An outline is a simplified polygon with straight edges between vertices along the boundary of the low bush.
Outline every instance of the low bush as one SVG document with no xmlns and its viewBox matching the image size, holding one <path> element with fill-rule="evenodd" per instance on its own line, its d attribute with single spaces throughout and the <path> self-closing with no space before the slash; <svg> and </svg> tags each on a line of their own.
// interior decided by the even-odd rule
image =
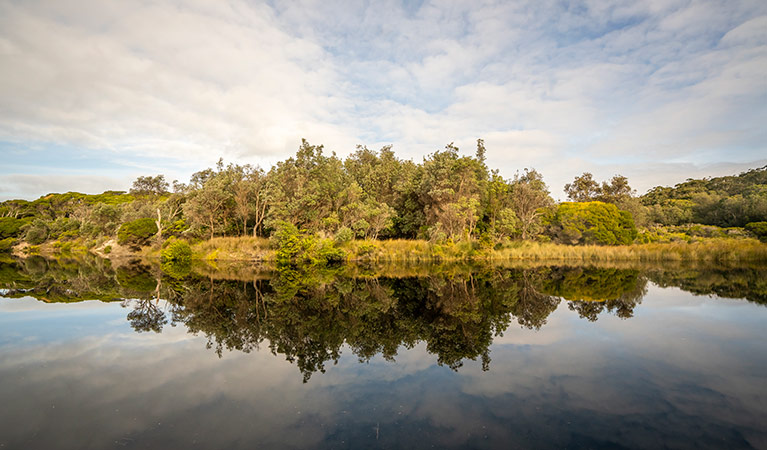
<svg viewBox="0 0 767 450">
<path fill-rule="evenodd" d="M 118 234 L 118 243 L 122 245 L 128 245 L 134 249 L 138 249 L 142 246 L 148 244 L 151 237 L 157 233 L 158 229 L 154 220 L 150 218 L 143 218 L 124 223 L 119 229 Z"/>
<path fill-rule="evenodd" d="M 350 241 L 354 239 L 354 232 L 348 227 L 344 226 L 339 229 L 335 234 L 334 239 L 337 244 L 342 244 Z"/>
<path fill-rule="evenodd" d="M 8 238 L 0 240 L 0 253 L 7 253 L 11 251 L 14 244 L 15 244 L 16 240 L 13 238 Z"/>
<path fill-rule="evenodd" d="M 20 236 L 23 230 L 22 229 L 24 226 L 31 222 L 31 219 L 18 219 L 10 217 L 4 217 L 0 219 L 0 239 L 4 239 L 9 238 L 16 237 Z"/>
<path fill-rule="evenodd" d="M 49 228 L 43 220 L 37 219 L 26 229 L 25 237 L 24 239 L 28 242 L 33 245 L 37 245 L 41 244 L 47 240 L 49 233 Z"/>
<path fill-rule="evenodd" d="M 172 239 L 174 240 L 169 239 L 171 242 L 164 246 L 163 250 L 161 252 L 162 262 L 190 263 L 192 258 L 192 250 L 188 243 L 184 241 Z"/>
<path fill-rule="evenodd" d="M 766 220 L 761 222 L 752 222 L 745 225 L 746 230 L 747 230 L 754 234 L 759 240 L 763 242 L 767 242 L 767 224 Z"/>
</svg>

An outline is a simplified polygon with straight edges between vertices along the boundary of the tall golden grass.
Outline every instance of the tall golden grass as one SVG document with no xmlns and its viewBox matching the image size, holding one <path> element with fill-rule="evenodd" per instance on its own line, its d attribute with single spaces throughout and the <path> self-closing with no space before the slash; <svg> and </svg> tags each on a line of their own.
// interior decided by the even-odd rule
<svg viewBox="0 0 767 450">
<path fill-rule="evenodd" d="M 553 261 L 571 263 L 592 263 L 616 261 L 640 262 L 687 261 L 751 262 L 767 262 L 767 244 L 754 239 L 708 238 L 692 242 L 634 244 L 621 246 L 599 246 L 593 245 L 575 246 L 549 243 L 527 242 L 515 242 L 501 249 L 482 248 L 475 242 L 462 242 L 441 244 L 420 240 L 355 240 L 341 245 L 349 262 L 400 262 L 417 263 L 463 261 Z M 275 261 L 275 251 L 269 247 L 269 241 L 264 238 L 242 237 L 218 237 L 197 243 L 192 246 L 194 258 L 199 260 L 216 261 Z"/>
<path fill-rule="evenodd" d="M 214 237 L 213 239 L 202 241 L 192 245 L 193 258 L 198 259 L 212 261 L 269 261 L 274 260 L 274 251 L 270 249 L 268 240 L 264 238 L 254 237 Z"/>
</svg>

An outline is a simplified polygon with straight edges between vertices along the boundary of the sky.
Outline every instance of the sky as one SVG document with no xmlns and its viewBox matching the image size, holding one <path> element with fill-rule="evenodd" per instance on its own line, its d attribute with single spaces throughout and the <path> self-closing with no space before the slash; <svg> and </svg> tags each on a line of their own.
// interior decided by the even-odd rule
<svg viewBox="0 0 767 450">
<path fill-rule="evenodd" d="M 764 0 L 532 1 L 224 1 L 0 0 L 0 199 L 36 198 L 49 192 L 127 190 L 137 176 L 163 174 L 170 180 L 187 181 L 192 173 L 214 165 L 217 160 L 265 167 L 294 155 L 303 138 L 343 157 L 362 145 L 375 149 L 391 144 L 398 157 L 418 161 L 452 142 L 466 154 L 474 154 L 478 137 L 486 141 L 488 165 L 508 178 L 525 167 L 541 171 L 554 197 L 564 199 L 563 185 L 587 170 L 599 181 L 622 173 L 640 194 L 655 185 L 673 185 L 688 178 L 734 174 L 767 164 L 767 4 Z"/>
</svg>

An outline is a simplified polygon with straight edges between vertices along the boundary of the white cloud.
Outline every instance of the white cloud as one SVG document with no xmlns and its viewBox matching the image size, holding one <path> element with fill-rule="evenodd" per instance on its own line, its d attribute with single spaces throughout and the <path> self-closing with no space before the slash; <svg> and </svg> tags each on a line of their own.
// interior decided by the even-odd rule
<svg viewBox="0 0 767 450">
<path fill-rule="evenodd" d="M 767 59 L 767 6 L 762 2 L 580 2 L 568 6 L 553 2 L 425 2 L 420 8 L 390 0 L 369 5 L 310 1 L 270 4 L 239 1 L 222 3 L 169 1 L 150 3 L 58 1 L 42 0 L 29 2 L 0 1 L 0 141 L 45 143 L 110 151 L 122 159 L 162 156 L 202 169 L 219 158 L 267 165 L 293 154 L 303 136 L 343 155 L 360 143 L 373 147 L 390 142 L 401 156 L 417 159 L 454 141 L 472 153 L 475 138 L 486 138 L 489 161 L 497 163 L 505 177 L 530 164 L 542 172 L 554 191 L 584 170 L 625 173 L 640 191 L 651 185 L 644 175 L 648 166 L 659 168 L 671 185 L 692 175 L 674 172 L 679 164 L 700 168 L 762 160 L 767 114 L 767 84 L 763 75 Z"/>
</svg>

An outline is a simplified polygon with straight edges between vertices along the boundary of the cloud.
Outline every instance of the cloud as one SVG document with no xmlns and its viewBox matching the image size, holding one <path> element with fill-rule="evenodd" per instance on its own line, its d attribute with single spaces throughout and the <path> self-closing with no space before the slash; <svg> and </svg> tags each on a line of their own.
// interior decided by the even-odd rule
<svg viewBox="0 0 767 450">
<path fill-rule="evenodd" d="M 4 200 L 16 197 L 15 193 L 32 192 L 51 193 L 63 193 L 71 191 L 89 193 L 99 193 L 105 190 L 127 190 L 126 186 L 130 184 L 128 180 L 95 175 L 82 176 L 76 175 L 53 175 L 13 174 L 4 176 L 0 182 L 0 199 Z"/>
<path fill-rule="evenodd" d="M 602 168 L 641 177 L 649 165 L 666 167 L 666 185 L 681 181 L 690 174 L 674 174 L 673 165 L 685 164 L 700 168 L 737 163 L 747 165 L 763 158 L 767 96 L 763 73 L 767 58 L 767 6 L 762 2 L 549 2 L 376 2 L 371 5 L 308 1 L 283 3 L 234 1 L 223 3 L 162 1 L 154 3 L 100 2 L 38 0 L 27 2 L 0 1 L 0 142 L 108 151 L 117 169 L 127 160 L 137 161 L 162 155 L 170 169 L 187 174 L 213 164 L 219 158 L 268 165 L 293 154 L 302 137 L 345 155 L 359 143 L 374 147 L 392 142 L 401 156 L 418 159 L 452 141 L 472 152 L 475 139 L 486 138 L 489 159 L 507 176 L 533 163 L 555 191 L 582 171 Z M 15 166 L 35 160 L 35 150 L 29 150 L 11 160 Z M 630 179 L 636 187 L 649 187 L 649 178 Z M 31 185 L 23 193 L 36 196 L 51 188 L 34 190 Z"/>
</svg>

